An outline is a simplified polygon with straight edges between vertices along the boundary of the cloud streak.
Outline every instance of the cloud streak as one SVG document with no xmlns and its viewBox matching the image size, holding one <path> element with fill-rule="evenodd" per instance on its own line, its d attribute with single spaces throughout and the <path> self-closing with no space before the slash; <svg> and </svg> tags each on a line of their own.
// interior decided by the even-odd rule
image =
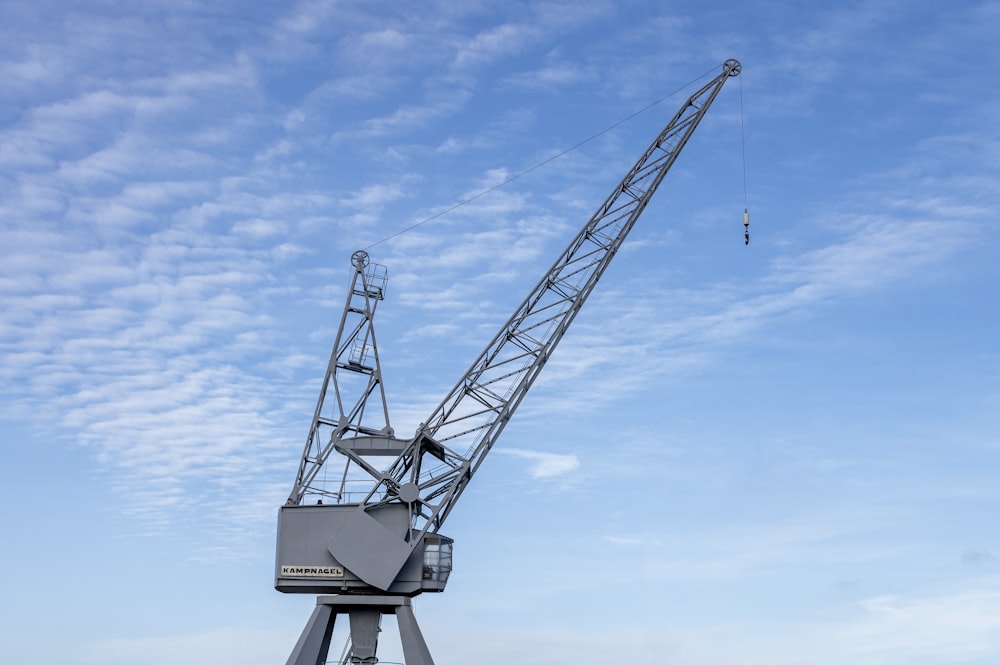
<svg viewBox="0 0 1000 665">
<path fill-rule="evenodd" d="M 517 457 L 531 461 L 528 472 L 533 479 L 542 480 L 548 480 L 562 477 L 577 471 L 580 466 L 580 458 L 574 454 L 561 454 L 529 450 L 518 448 L 504 448 L 496 449 L 499 454 Z"/>
<path fill-rule="evenodd" d="M 539 129 L 537 109 L 522 100 L 481 120 L 489 131 L 470 130 L 454 120 L 494 101 L 488 81 L 506 95 L 543 86 L 567 89 L 620 65 L 596 50 L 584 66 L 548 44 L 552 37 L 610 16 L 612 6 L 595 1 L 568 19 L 560 2 L 540 4 L 526 20 L 501 20 L 469 30 L 463 10 L 437 15 L 446 24 L 429 50 L 411 48 L 428 42 L 426 22 L 400 19 L 378 26 L 380 17 L 338 3 L 302 3 L 248 32 L 273 47 L 225 49 L 196 37 L 186 38 L 148 18 L 81 15 L 3 60 L 16 85 L 3 101 L 25 107 L 0 130 L 0 205 L 5 243 L 0 250 L 0 369 L 8 414 L 58 424 L 65 439 L 88 447 L 137 511 L 164 529 L 174 513 L 259 492 L 271 498 L 291 468 L 323 356 L 304 344 L 314 330 L 330 328 L 344 296 L 327 285 L 345 281 L 329 256 L 380 238 L 451 205 L 428 202 L 472 196 L 510 176 L 526 134 Z M 819 224 L 829 235 L 821 247 L 799 248 L 792 239 L 758 279 L 691 288 L 680 282 L 643 289 L 644 298 L 629 297 L 634 284 L 603 283 L 519 414 L 518 419 L 614 400 L 702 362 L 753 332 L 835 301 L 925 278 L 981 238 L 995 202 L 992 173 L 928 171 L 927 161 L 959 149 L 996 167 L 996 143 L 957 133 L 927 138 L 907 168 L 875 178 L 862 203 Z M 534 181 L 492 193 L 382 246 L 389 267 L 402 365 L 432 367 L 410 387 L 429 393 L 450 386 L 464 368 L 456 350 L 478 351 L 576 226 L 581 184 L 621 160 L 619 145 L 612 141 L 559 167 L 568 180 L 555 193 Z M 293 62 L 317 62 L 317 52 L 347 64 L 352 46 L 382 55 L 365 70 L 310 72 L 293 87 L 284 80 Z M 513 449 L 535 479 L 565 478 L 580 471 L 582 456 Z M 846 15 L 819 28 L 801 48 L 806 59 L 848 40 Z M 663 74 L 641 58 L 613 83 L 620 91 Z M 492 68 L 530 53 L 544 53 L 543 66 L 518 66 L 496 79 Z M 145 65 L 134 72 L 109 69 L 123 52 Z M 416 60 L 442 64 L 414 85 Z M 431 399 L 422 392 L 399 409 L 414 415 Z M 474 165 L 435 176 L 457 154 Z M 641 44 L 652 28 L 642 26 L 623 38 Z M 652 24 L 677 30 L 676 18 L 660 14 Z M 354 96 L 344 94 L 362 80 L 372 85 Z M 390 104 L 364 105 L 403 90 Z M 551 155 L 545 138 L 530 150 Z M 916 193 L 900 186 L 903 182 L 926 184 Z M 866 30 L 885 18 L 872 10 Z M 361 30 L 341 31 L 333 17 Z M 143 44 L 169 44 L 164 54 Z M 948 194 L 960 181 L 963 199 Z M 79 85 L 52 87 L 73 78 Z"/>
</svg>

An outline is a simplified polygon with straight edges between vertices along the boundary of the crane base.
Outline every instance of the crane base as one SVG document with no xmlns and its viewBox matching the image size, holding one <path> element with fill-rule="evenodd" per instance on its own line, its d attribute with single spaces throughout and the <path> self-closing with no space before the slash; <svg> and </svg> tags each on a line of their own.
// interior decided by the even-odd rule
<svg viewBox="0 0 1000 665">
<path fill-rule="evenodd" d="M 383 614 L 395 614 L 399 630 L 405 665 L 433 665 L 433 660 L 415 619 L 410 598 L 395 596 L 342 596 L 332 595 L 317 597 L 317 605 L 285 665 L 325 665 L 336 618 L 339 613 L 349 615 L 352 647 L 349 662 L 353 665 L 365 665 L 377 663 L 375 656 L 380 618 Z"/>
</svg>

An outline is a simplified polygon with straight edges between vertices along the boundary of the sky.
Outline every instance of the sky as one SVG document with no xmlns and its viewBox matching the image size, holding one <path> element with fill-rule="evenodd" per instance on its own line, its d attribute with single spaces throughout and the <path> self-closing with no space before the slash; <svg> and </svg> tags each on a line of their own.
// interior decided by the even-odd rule
<svg viewBox="0 0 1000 665">
<path fill-rule="evenodd" d="M 6 573 L 0 606 L 0 661 L 73 665 L 261 665 L 285 662 L 315 600 L 273 590 L 275 518 L 292 485 L 358 248 L 387 269 L 389 282 L 376 324 L 393 427 L 410 433 L 435 406 L 692 90 L 730 57 L 743 62 L 741 79 L 729 81 L 442 531 L 455 539 L 455 568 L 445 592 L 416 598 L 416 615 L 438 665 L 645 662 L 673 665 L 981 665 L 1000 662 L 1000 362 L 998 326 L 1000 163 L 1000 3 L 994 1 L 682 2 L 656 0 L 168 2 L 5 1 L 0 6 L 0 559 Z M 394 659 L 390 619 L 380 645 L 383 663 Z M 751 242 L 743 246 L 743 206 L 749 206 Z"/>
</svg>

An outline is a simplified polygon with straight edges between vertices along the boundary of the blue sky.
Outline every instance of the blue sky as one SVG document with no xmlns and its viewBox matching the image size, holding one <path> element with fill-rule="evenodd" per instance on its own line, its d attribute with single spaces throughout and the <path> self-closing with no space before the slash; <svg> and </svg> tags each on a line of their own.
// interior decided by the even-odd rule
<svg viewBox="0 0 1000 665">
<path fill-rule="evenodd" d="M 679 665 L 902 665 L 982 665 L 1000 660 L 1000 489 L 1000 362 L 998 328 L 1000 161 L 1000 2 L 700 3 L 586 0 L 539 2 L 40 2 L 0 5 L 0 521 L 5 582 L 0 610 L 0 661 L 106 665 L 283 663 L 310 611 L 313 599 L 272 590 L 274 517 L 291 486 L 350 275 L 349 254 L 364 246 L 389 272 L 389 287 L 376 324 L 394 427 L 413 431 L 675 110 L 690 88 L 528 175 L 409 232 L 404 230 L 577 144 L 734 57 L 744 63 L 742 82 L 729 82 L 444 530 L 456 540 L 456 568 L 445 594 L 418 598 L 416 611 L 437 663 L 604 663 L 618 659 Z M 743 247 L 743 123 L 753 240 Z"/>
</svg>

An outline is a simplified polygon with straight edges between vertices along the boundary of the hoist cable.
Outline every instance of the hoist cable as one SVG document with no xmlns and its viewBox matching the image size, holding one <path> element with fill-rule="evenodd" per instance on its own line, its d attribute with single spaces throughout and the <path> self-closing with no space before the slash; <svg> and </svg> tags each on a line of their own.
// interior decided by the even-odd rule
<svg viewBox="0 0 1000 665">
<path fill-rule="evenodd" d="M 740 110 L 741 148 L 742 169 L 743 181 L 744 207 L 745 244 L 749 245 L 749 222 L 748 199 L 747 172 L 746 147 L 745 130 L 743 100 L 742 71 L 738 78 L 739 88 Z"/>
<path fill-rule="evenodd" d="M 743 179 L 744 200 L 745 208 L 748 208 L 747 166 L 746 157 L 746 145 L 744 119 L 743 97 L 742 84 L 742 74 L 738 77 L 739 81 L 740 115 L 741 139 L 741 148 Z"/>
<path fill-rule="evenodd" d="M 678 94 L 700 80 L 714 73 L 717 68 L 713 68 L 695 78 L 669 93 L 627 116 L 617 121 L 589 137 L 518 173 L 493 186 L 419 221 L 364 248 L 365 251 L 418 228 L 505 186 L 570 153 L 591 142 L 614 129 Z"/>
</svg>

